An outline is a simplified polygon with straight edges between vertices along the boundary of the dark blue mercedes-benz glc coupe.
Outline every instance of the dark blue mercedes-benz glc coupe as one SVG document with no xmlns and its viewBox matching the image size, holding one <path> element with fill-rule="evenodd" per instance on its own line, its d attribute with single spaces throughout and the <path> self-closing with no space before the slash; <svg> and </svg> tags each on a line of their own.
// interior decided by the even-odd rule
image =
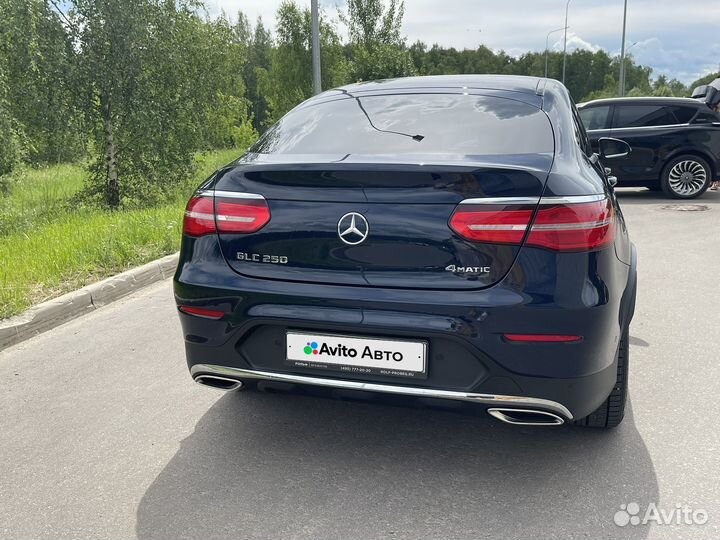
<svg viewBox="0 0 720 540">
<path fill-rule="evenodd" d="M 636 257 L 604 161 L 630 150 L 622 141 L 607 139 L 600 143 L 600 156 L 593 153 L 578 113 L 564 86 L 557 81 L 525 77 L 463 75 L 411 78 L 364 83 L 327 91 L 297 106 L 264 134 L 248 153 L 215 173 L 200 186 L 187 205 L 180 258 L 174 285 L 190 371 L 196 382 L 221 389 L 289 387 L 338 395 L 409 396 L 419 402 L 470 403 L 511 424 L 615 426 L 622 420 L 627 391 L 628 332 L 636 297 Z"/>
</svg>

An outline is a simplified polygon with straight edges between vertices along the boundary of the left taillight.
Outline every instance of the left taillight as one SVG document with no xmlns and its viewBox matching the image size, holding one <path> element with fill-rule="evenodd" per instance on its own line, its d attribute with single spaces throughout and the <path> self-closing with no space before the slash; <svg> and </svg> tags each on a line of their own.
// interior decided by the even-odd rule
<svg viewBox="0 0 720 540">
<path fill-rule="evenodd" d="M 201 192 L 194 195 L 187 204 L 184 218 L 183 231 L 186 235 L 196 237 L 214 233 L 227 234 L 244 234 L 256 232 L 266 225 L 270 220 L 270 211 L 266 200 L 261 195 L 249 194 L 214 192 Z"/>
<path fill-rule="evenodd" d="M 186 207 L 183 224 L 183 234 L 194 237 L 197 237 L 216 232 L 213 197 L 202 195 L 194 195 L 189 201 Z"/>
</svg>

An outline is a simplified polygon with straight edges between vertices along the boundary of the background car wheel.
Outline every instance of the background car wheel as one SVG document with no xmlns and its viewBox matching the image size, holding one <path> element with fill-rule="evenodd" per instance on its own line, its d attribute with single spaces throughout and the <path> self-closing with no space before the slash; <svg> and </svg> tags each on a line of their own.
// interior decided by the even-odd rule
<svg viewBox="0 0 720 540">
<path fill-rule="evenodd" d="M 617 357 L 617 376 L 616 383 L 607 399 L 601 406 L 588 416 L 575 422 L 573 422 L 577 425 L 600 428 L 613 428 L 620 424 L 623 419 L 627 395 L 628 370 L 629 352 L 629 330 L 625 329 L 618 348 Z"/>
<path fill-rule="evenodd" d="M 697 197 L 704 193 L 711 183 L 711 169 L 707 162 L 702 158 L 692 155 L 683 155 L 672 160 L 664 169 L 661 181 L 663 191 L 668 195 L 675 198 L 688 199 Z"/>
</svg>

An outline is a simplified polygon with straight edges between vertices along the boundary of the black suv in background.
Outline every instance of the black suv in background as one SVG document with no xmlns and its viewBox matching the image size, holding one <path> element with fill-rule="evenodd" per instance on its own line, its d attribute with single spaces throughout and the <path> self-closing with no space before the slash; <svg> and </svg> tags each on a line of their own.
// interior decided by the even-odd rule
<svg viewBox="0 0 720 540">
<path fill-rule="evenodd" d="M 670 196 L 677 198 L 694 198 L 704 193 L 714 179 L 720 179 L 720 114 L 714 113 L 704 101 L 687 98 L 616 98 L 591 101 L 577 106 L 595 151 L 600 137 L 612 137 L 624 140 L 633 148 L 630 154 L 607 163 L 617 178 L 619 186 L 639 186 L 657 190 L 661 189 Z"/>
</svg>

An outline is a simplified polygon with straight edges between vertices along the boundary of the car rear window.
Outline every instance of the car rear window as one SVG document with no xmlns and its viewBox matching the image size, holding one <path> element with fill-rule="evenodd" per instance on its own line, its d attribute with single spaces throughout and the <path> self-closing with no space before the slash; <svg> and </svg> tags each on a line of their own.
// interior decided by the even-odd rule
<svg viewBox="0 0 720 540">
<path fill-rule="evenodd" d="M 586 130 L 592 130 L 607 129 L 610 127 L 609 122 L 609 117 L 610 105 L 605 105 L 603 106 L 599 106 L 583 108 L 579 113 Z"/>
<path fill-rule="evenodd" d="M 350 95 L 333 101 L 310 105 L 293 110 L 267 131 L 250 151 L 258 153 L 313 154 L 445 154 L 491 155 L 534 153 L 553 153 L 554 141 L 550 122 L 544 112 L 533 106 L 511 99 L 476 95 L 454 94 L 404 94 L 361 96 Z"/>
<path fill-rule="evenodd" d="M 615 128 L 644 127 L 677 124 L 676 120 L 664 106 L 660 105 L 624 104 L 616 104 L 615 109 L 615 116 L 613 126 Z"/>
<path fill-rule="evenodd" d="M 677 122 L 674 123 L 684 124 L 688 124 L 698 111 L 698 107 L 688 106 L 672 106 L 668 108 L 672 113 Z"/>
<path fill-rule="evenodd" d="M 720 122 L 720 114 L 714 112 L 707 110 L 709 111 L 700 111 L 693 121 L 693 123 L 704 124 Z"/>
</svg>

